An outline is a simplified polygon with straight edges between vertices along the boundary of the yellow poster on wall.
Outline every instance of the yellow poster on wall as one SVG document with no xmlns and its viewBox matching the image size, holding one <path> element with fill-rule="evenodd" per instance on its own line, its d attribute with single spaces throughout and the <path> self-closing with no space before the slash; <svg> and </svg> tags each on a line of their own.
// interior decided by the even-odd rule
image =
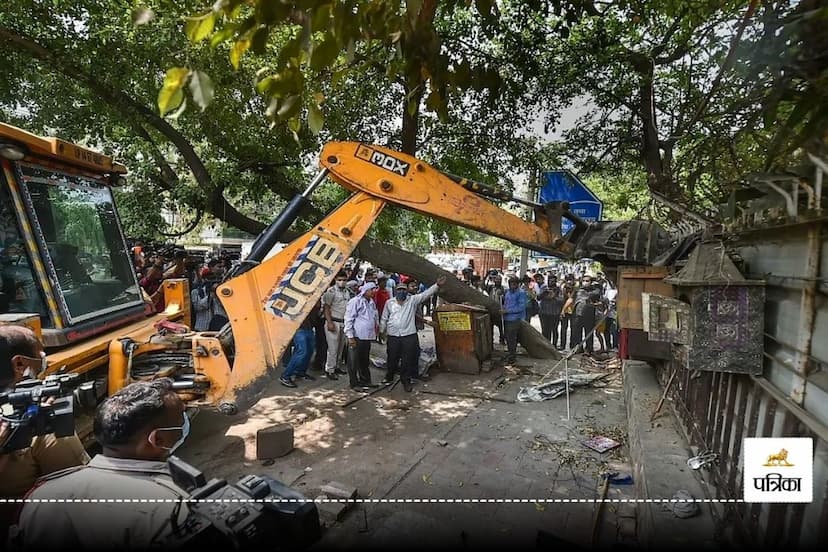
<svg viewBox="0 0 828 552">
<path fill-rule="evenodd" d="M 470 314 L 463 312 L 438 312 L 437 315 L 439 324 L 439 328 L 443 331 L 466 331 L 471 330 Z"/>
</svg>

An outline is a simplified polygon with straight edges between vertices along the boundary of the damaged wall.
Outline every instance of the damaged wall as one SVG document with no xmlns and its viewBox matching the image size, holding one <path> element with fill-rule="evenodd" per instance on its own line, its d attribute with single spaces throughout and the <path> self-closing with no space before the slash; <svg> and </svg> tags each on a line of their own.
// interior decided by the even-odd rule
<svg viewBox="0 0 828 552">
<path fill-rule="evenodd" d="M 720 529 L 771 547 L 782 544 L 808 546 L 828 541 L 828 441 L 828 278 L 828 221 L 824 219 L 780 228 L 756 229 L 741 234 L 733 245 L 746 262 L 745 278 L 766 280 L 766 305 L 764 325 L 763 376 L 690 371 L 682 367 L 671 390 L 675 407 L 695 447 L 716 451 L 721 459 L 710 471 L 701 473 L 713 486 L 710 498 L 742 498 L 742 438 L 750 435 L 767 437 L 806 436 L 814 438 L 814 501 L 810 504 L 746 504 L 722 505 L 718 509 Z M 674 360 L 661 371 L 663 384 L 678 361 Z"/>
</svg>

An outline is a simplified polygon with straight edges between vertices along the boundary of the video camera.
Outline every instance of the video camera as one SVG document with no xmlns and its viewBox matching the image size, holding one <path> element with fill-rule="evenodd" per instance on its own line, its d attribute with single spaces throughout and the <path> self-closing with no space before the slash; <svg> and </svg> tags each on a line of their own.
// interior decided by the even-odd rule
<svg viewBox="0 0 828 552">
<path fill-rule="evenodd" d="M 212 548 L 218 541 L 234 549 L 261 549 L 265 547 L 290 550 L 306 548 L 319 539 L 321 532 L 318 511 L 314 502 L 280 482 L 267 476 L 245 475 L 234 486 L 221 479 L 207 480 L 201 471 L 173 455 L 167 462 L 175 484 L 190 494 L 187 504 L 190 513 L 184 523 L 175 532 L 171 546 L 202 551 L 208 543 Z"/>
<path fill-rule="evenodd" d="M 78 379 L 78 374 L 53 374 L 43 379 L 31 379 L 18 382 L 12 390 L 0 394 L 0 406 L 3 410 L 2 421 L 9 422 L 10 434 L 2 445 L 2 454 L 29 447 L 34 436 L 53 434 L 57 437 L 66 437 L 74 434 L 75 429 L 73 408 L 74 400 L 73 393 L 75 388 L 82 383 Z M 7 404 L 11 407 L 12 413 L 6 414 Z M 46 404 L 45 400 L 50 398 L 56 399 Z"/>
</svg>

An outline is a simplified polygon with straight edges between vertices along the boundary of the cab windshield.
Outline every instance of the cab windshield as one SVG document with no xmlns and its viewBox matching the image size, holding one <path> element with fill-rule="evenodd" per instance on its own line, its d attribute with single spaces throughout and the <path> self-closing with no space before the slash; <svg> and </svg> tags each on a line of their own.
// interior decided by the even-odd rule
<svg viewBox="0 0 828 552">
<path fill-rule="evenodd" d="M 20 164 L 24 196 L 35 214 L 34 231 L 41 243 L 44 259 L 53 281 L 57 282 L 56 293 L 70 324 L 76 322 L 143 302 L 119 223 L 110 189 L 102 183 L 88 177 L 61 172 L 40 166 Z"/>
<path fill-rule="evenodd" d="M 19 231 L 17 218 L 11 206 L 11 199 L 5 186 L 0 185 L 0 278 L 2 282 L 0 289 L 0 313 L 32 313 L 40 315 L 43 326 L 49 326 L 51 321 L 26 250 L 25 242 Z"/>
</svg>

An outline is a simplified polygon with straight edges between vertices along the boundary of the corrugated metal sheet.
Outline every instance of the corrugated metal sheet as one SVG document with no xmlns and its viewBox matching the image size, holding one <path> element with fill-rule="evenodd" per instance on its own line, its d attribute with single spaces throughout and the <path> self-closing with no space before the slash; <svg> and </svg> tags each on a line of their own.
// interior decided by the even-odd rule
<svg viewBox="0 0 828 552">
<path fill-rule="evenodd" d="M 746 263 L 746 278 L 766 280 L 766 296 L 763 377 L 757 379 L 745 375 L 704 373 L 698 378 L 686 369 L 671 394 L 694 446 L 718 452 L 722 460 L 709 477 L 719 497 L 742 498 L 743 438 L 751 436 L 808 436 L 814 439 L 814 501 L 806 505 L 739 504 L 722 508 L 736 515 L 729 517 L 744 540 L 768 546 L 813 547 L 828 540 L 828 372 L 828 233 L 826 221 L 816 221 L 783 229 L 767 229 L 743 234 L 736 243 L 736 248 Z M 821 254 L 818 264 L 808 258 L 815 250 Z M 815 296 L 808 292 L 813 286 L 816 290 Z M 791 397 L 800 399 L 799 407 Z M 818 227 L 822 234 L 813 233 Z"/>
</svg>

